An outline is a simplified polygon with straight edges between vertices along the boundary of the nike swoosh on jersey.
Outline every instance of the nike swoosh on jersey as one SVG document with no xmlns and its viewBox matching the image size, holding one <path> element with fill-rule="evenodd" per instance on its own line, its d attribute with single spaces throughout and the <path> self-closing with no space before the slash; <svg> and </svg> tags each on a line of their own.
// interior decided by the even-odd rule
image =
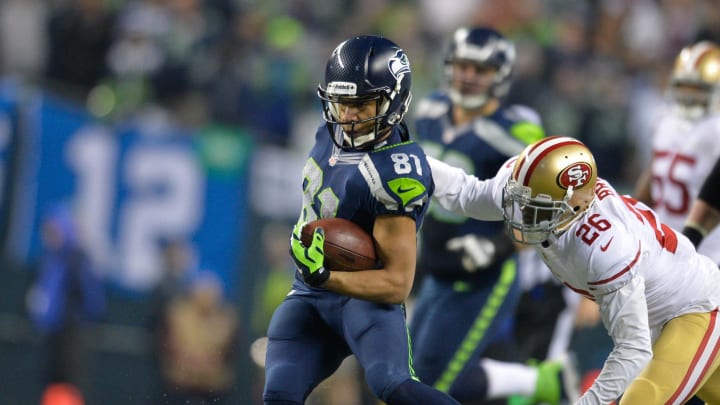
<svg viewBox="0 0 720 405">
<path fill-rule="evenodd" d="M 387 184 L 388 188 L 398 197 L 402 200 L 402 205 L 406 206 L 413 200 L 423 195 L 426 191 L 425 185 L 416 179 L 407 177 L 391 179 Z"/>
<path fill-rule="evenodd" d="M 606 244 L 601 246 L 600 249 L 601 251 L 606 252 L 609 247 L 614 238 L 615 237 L 611 237 L 609 241 Z"/>
<path fill-rule="evenodd" d="M 397 190 L 398 193 L 406 193 L 414 190 L 418 187 L 412 187 L 406 188 L 398 187 Z"/>
</svg>

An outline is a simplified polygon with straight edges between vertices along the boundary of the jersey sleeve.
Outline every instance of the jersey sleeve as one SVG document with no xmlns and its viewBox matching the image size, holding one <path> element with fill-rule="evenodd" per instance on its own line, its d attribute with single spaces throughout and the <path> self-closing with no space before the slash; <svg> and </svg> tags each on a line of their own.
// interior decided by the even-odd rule
<svg viewBox="0 0 720 405">
<path fill-rule="evenodd" d="M 480 180 L 476 176 L 471 175 L 456 167 L 451 166 L 439 160 L 428 157 L 428 161 L 432 170 L 433 179 L 436 185 L 435 192 L 433 196 L 438 203 L 446 210 L 480 220 L 503 220 L 502 203 L 502 190 L 510 174 L 509 163 L 504 164 L 495 177 L 485 180 Z"/>
<path fill-rule="evenodd" d="M 508 113 L 513 119 L 515 121 L 508 129 L 511 135 L 515 138 L 521 141 L 525 146 L 540 140 L 545 137 L 545 134 L 540 116 L 534 109 L 523 105 L 514 105 L 508 108 Z"/>
<path fill-rule="evenodd" d="M 623 216 L 618 216 L 614 211 L 600 209 L 590 212 L 578 229 L 579 241 L 586 236 L 591 237 L 595 234 L 599 235 L 598 239 L 585 248 L 590 250 L 589 255 L 589 264 L 587 280 L 588 286 L 594 295 L 608 294 L 621 288 L 637 275 L 640 262 L 644 251 L 648 247 L 643 245 L 639 236 L 644 232 L 642 222 L 629 220 Z M 606 231 L 598 232 L 594 229 L 602 229 L 607 227 Z M 604 200 L 597 204 L 602 205 Z"/>
<path fill-rule="evenodd" d="M 617 399 L 648 363 L 652 356 L 651 338 L 647 313 L 647 305 L 645 299 L 644 281 L 642 276 L 637 276 L 617 290 L 601 296 L 597 299 L 600 309 L 602 320 L 613 342 L 613 349 L 606 359 L 602 369 L 590 388 L 579 400 L 577 404 L 590 404 L 609 403 Z"/>
<path fill-rule="evenodd" d="M 508 108 L 508 114 L 512 116 L 516 121 L 525 121 L 534 124 L 538 126 L 542 126 L 542 121 L 540 115 L 537 111 L 530 107 L 525 105 L 519 104 L 514 104 Z"/>
<path fill-rule="evenodd" d="M 609 250 L 604 252 L 599 252 L 599 255 L 606 256 L 601 258 L 591 256 L 590 269 L 588 276 L 588 284 L 594 295 L 602 295 L 612 292 L 621 288 L 631 280 L 637 273 L 637 264 L 640 259 L 642 249 L 640 243 L 637 243 L 635 253 L 631 256 L 622 256 L 622 258 L 606 258 L 613 255 Z M 615 241 L 606 240 L 605 244 L 610 243 L 614 245 Z"/>
<path fill-rule="evenodd" d="M 413 144 L 404 144 L 409 147 L 398 146 L 379 154 L 368 154 L 360 161 L 358 168 L 369 190 L 370 198 L 370 204 L 373 208 L 374 215 L 381 215 L 385 214 L 409 216 L 420 222 L 425 214 L 434 186 L 427 161 L 422 149 Z"/>
</svg>

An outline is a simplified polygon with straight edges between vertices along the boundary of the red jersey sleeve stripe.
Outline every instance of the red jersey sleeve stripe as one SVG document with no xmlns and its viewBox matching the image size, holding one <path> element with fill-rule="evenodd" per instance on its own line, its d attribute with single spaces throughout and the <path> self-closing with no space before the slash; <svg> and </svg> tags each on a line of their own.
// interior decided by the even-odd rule
<svg viewBox="0 0 720 405">
<path fill-rule="evenodd" d="M 595 296 L 589 292 L 588 291 L 576 288 L 566 282 L 563 282 L 564 285 L 576 293 L 581 295 L 593 301 L 595 301 Z"/>
<path fill-rule="evenodd" d="M 592 286 L 596 286 L 608 283 L 620 277 L 624 274 L 628 272 L 632 267 L 636 265 L 639 260 L 641 252 L 641 245 L 639 245 L 638 249 L 634 258 L 631 263 L 627 265 L 627 266 L 617 273 L 608 278 L 592 282 L 588 282 L 588 285 Z"/>
</svg>

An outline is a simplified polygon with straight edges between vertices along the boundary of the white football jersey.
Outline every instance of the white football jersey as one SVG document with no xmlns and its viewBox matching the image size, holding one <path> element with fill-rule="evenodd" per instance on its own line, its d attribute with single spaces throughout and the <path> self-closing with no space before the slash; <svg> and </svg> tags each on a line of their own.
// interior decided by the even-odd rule
<svg viewBox="0 0 720 405">
<path fill-rule="evenodd" d="M 720 154 L 720 115 L 714 115 L 693 121 L 673 113 L 664 117 L 658 124 L 653 140 L 653 148 L 651 193 L 654 203 L 653 208 L 664 223 L 678 230 L 682 229 L 693 201 L 697 196 L 704 181 Z M 720 263 L 720 229 L 716 229 L 703 240 L 698 250 L 712 258 L 716 263 Z"/>
<path fill-rule="evenodd" d="M 664 324 L 674 317 L 688 313 L 712 311 L 720 305 L 720 272 L 711 259 L 697 253 L 688 239 L 668 226 L 659 222 L 655 213 L 645 205 L 626 196 L 619 195 L 613 186 L 598 178 L 595 201 L 580 218 L 559 235 L 552 234 L 548 244 L 534 246 L 557 279 L 573 291 L 596 301 L 599 305 L 603 323 L 614 343 L 614 348 L 607 359 L 600 375 L 579 403 L 608 403 L 616 399 L 647 364 L 652 354 L 652 343 L 658 336 Z M 434 198 L 447 209 L 483 220 L 497 220 L 502 218 L 501 204 L 503 188 L 511 173 L 513 159 L 503 166 L 495 178 L 483 181 L 431 158 L 430 162 L 436 185 Z"/>
</svg>

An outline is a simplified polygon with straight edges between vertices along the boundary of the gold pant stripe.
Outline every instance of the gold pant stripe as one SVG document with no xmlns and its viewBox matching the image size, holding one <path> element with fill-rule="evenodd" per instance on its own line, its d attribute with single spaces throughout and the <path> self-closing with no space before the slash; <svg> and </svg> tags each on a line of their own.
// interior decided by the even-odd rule
<svg viewBox="0 0 720 405">
<path fill-rule="evenodd" d="M 691 394 L 697 391 L 701 382 L 708 374 L 713 360 L 717 354 L 719 348 L 718 341 L 720 333 L 720 329 L 717 323 L 717 309 L 709 314 L 710 316 L 709 324 L 706 332 L 689 367 L 688 371 L 679 387 L 667 403 L 672 404 L 676 403 L 681 404 L 687 401 L 691 396 Z"/>
</svg>

